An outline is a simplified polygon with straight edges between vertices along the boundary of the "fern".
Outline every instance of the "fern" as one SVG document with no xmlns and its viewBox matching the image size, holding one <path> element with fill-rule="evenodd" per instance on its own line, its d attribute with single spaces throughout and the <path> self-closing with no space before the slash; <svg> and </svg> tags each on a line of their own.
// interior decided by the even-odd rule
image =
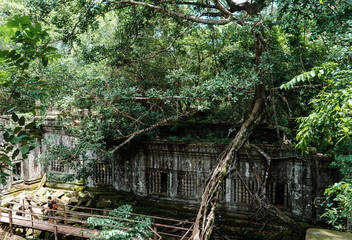
<svg viewBox="0 0 352 240">
<path fill-rule="evenodd" d="M 107 219 L 108 218 L 89 217 L 87 220 L 87 224 L 89 227 L 102 229 L 101 230 L 98 235 L 92 236 L 91 239 L 104 240 L 122 240 L 143 239 L 147 239 L 151 237 L 152 233 L 150 230 L 153 222 L 150 218 L 139 216 L 135 216 L 131 215 L 133 209 L 131 205 L 123 205 L 109 213 L 110 217 L 114 217 Z"/>
<path fill-rule="evenodd" d="M 298 84 L 301 83 L 309 82 L 312 79 L 316 77 L 322 79 L 323 79 L 338 65 L 335 63 L 331 62 L 323 64 L 321 67 L 319 67 L 313 68 L 311 71 L 305 72 L 299 75 L 294 77 L 293 79 L 286 83 L 280 86 L 280 89 L 282 89 L 286 90 L 291 89 Z"/>
</svg>

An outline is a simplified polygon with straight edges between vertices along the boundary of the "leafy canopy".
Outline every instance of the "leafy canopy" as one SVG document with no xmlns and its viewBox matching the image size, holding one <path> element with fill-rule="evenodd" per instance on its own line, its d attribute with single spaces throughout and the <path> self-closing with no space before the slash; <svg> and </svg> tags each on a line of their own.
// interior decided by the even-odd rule
<svg viewBox="0 0 352 240">
<path fill-rule="evenodd" d="M 31 74 L 30 66 L 35 60 L 40 58 L 42 66 L 47 66 L 49 59 L 57 57 L 55 48 L 48 46 L 49 40 L 47 31 L 42 29 L 39 23 L 34 24 L 27 16 L 19 17 L 15 15 L 14 19 L 9 21 L 0 27 L 0 36 L 2 40 L 0 51 L 0 84 L 2 88 L 0 90 L 2 96 L 0 100 L 0 109 L 3 114 L 9 114 L 8 119 L 0 123 L 0 130 L 3 134 L 3 141 L 0 146 L 0 166 L 2 170 L 0 173 L 0 180 L 1 184 L 6 185 L 9 174 L 2 171 L 11 167 L 14 159 L 26 159 L 30 151 L 34 149 L 37 145 L 35 139 L 40 137 L 35 123 L 32 119 L 28 119 L 23 115 L 18 114 L 31 112 L 35 113 L 34 99 L 39 99 L 43 93 L 40 78 Z M 32 90 L 26 92 L 26 97 L 20 95 L 27 86 Z"/>
</svg>

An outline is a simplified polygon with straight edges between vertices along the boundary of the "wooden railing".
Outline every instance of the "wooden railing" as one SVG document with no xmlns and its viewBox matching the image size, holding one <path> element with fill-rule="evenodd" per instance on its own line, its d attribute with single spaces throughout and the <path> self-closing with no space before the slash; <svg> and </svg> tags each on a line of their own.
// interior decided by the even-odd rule
<svg viewBox="0 0 352 240">
<path fill-rule="evenodd" d="M 46 216 L 43 214 L 34 213 L 33 209 L 38 209 L 42 212 L 48 209 L 42 205 L 47 203 L 38 200 L 15 197 L 8 201 L 0 201 L 0 209 L 1 213 L 0 217 L 0 221 L 3 222 L 3 217 L 8 218 L 8 221 L 11 233 L 13 235 L 13 226 L 14 224 L 27 227 L 34 229 L 39 229 L 53 232 L 56 240 L 58 233 L 64 232 L 65 226 L 68 232 L 69 230 L 73 230 L 71 235 L 80 237 L 89 238 L 89 231 L 91 236 L 99 233 L 99 229 L 90 229 L 87 225 L 87 219 L 91 217 L 121 221 L 133 223 L 141 223 L 140 221 L 129 219 L 121 219 L 108 215 L 112 210 L 84 207 L 65 204 L 58 204 L 58 210 L 51 210 L 56 214 L 53 216 Z M 152 235 L 154 240 L 162 239 L 162 236 L 166 236 L 175 239 L 188 239 L 192 232 L 191 229 L 193 225 L 192 222 L 154 216 L 152 216 L 130 213 L 133 216 L 139 216 L 151 218 L 153 221 L 153 225 L 147 227 Z M 53 223 L 45 223 L 35 218 L 39 218 L 43 219 L 48 217 L 52 219 Z M 104 225 L 104 226 L 122 230 L 128 230 L 127 228 L 108 225 Z M 22 223 L 22 225 L 15 221 L 14 220 L 26 221 L 26 224 Z M 35 206 L 30 204 L 33 201 L 42 206 Z M 73 226 L 73 224 L 80 224 L 82 227 Z M 9 205 L 6 207 L 1 207 L 5 204 Z M 13 208 L 17 205 L 19 210 Z M 0 195 L 0 199 L 2 199 L 3 195 Z M 25 211 L 29 209 L 29 213 Z M 18 214 L 20 215 L 15 215 L 12 213 Z"/>
<path fill-rule="evenodd" d="M 34 218 L 45 218 L 46 216 L 32 212 L 29 213 L 24 210 L 19 210 L 13 209 L 16 204 L 24 208 L 27 207 L 33 210 L 33 208 L 46 209 L 42 207 L 24 204 L 20 204 L 15 202 L 6 202 L 10 207 L 0 207 L 1 211 L 0 220 L 2 222 L 8 222 L 3 220 L 8 217 L 8 221 L 11 235 L 13 235 L 13 226 L 16 225 L 54 232 L 55 238 L 57 240 L 58 227 L 65 225 L 75 229 L 74 234 L 69 234 L 72 235 L 84 237 L 84 231 L 91 231 L 91 229 L 76 227 L 71 225 L 65 224 L 58 224 L 58 220 L 67 221 L 68 219 L 55 216 L 50 216 L 51 219 L 53 219 L 53 223 L 47 223 Z M 72 219 L 68 221 L 83 224 L 86 222 L 80 220 Z M 30 222 L 30 225 L 18 223 L 15 221 L 18 220 L 25 221 L 26 223 Z M 12 214 L 14 213 L 20 213 L 21 216 Z M 30 219 L 25 217 L 29 215 Z"/>
</svg>

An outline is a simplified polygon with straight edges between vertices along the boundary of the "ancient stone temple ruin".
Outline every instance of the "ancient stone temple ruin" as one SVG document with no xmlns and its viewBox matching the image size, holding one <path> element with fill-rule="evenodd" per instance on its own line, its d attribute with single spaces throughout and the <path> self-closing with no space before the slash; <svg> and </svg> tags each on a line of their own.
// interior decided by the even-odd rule
<svg viewBox="0 0 352 240">
<path fill-rule="evenodd" d="M 105 186 L 110 186 L 120 191 L 125 191 L 160 202 L 166 202 L 170 204 L 181 204 L 186 207 L 196 209 L 199 202 L 207 180 L 217 162 L 218 157 L 226 145 L 217 143 L 200 143 L 190 144 L 158 140 L 133 142 L 129 148 L 119 152 L 111 159 L 99 160 L 95 165 L 96 176 L 86 182 L 90 187 Z M 291 216 L 302 219 L 310 219 L 318 217 L 321 210 L 315 203 L 316 199 L 323 196 L 324 189 L 338 180 L 338 174 L 329 167 L 330 159 L 318 154 L 303 155 L 294 147 L 267 144 L 258 146 L 270 156 L 272 161 L 267 184 L 267 193 L 273 203 Z M 267 160 L 259 151 L 251 147 L 249 152 L 242 150 L 238 153 L 235 170 L 229 172 L 223 184 L 223 190 L 220 198 L 221 208 L 228 215 L 246 217 L 251 211 L 252 196 L 250 191 L 255 191 L 258 186 L 252 167 L 259 173 L 263 174 L 267 166 Z M 9 183 L 4 190 L 25 188 L 40 180 L 44 173 L 66 174 L 73 171 L 60 163 L 60 159 L 52 160 L 49 166 L 45 166 L 36 160 L 47 151 L 43 140 L 41 145 L 31 152 L 28 159 L 24 160 L 18 159 L 14 164 Z M 65 133 L 64 129 L 56 124 L 56 119 L 48 119 L 42 126 L 43 139 L 52 138 L 59 144 L 70 146 L 74 144 L 75 139 Z M 96 157 L 92 154 L 92 158 Z"/>
</svg>

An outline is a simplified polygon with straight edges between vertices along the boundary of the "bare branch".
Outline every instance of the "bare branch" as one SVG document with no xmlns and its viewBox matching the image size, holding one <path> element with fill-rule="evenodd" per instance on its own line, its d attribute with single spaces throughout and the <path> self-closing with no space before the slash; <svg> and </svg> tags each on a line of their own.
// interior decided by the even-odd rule
<svg viewBox="0 0 352 240">
<path fill-rule="evenodd" d="M 288 100 L 280 94 L 276 93 L 274 94 L 278 96 L 286 103 L 287 108 L 289 112 L 288 116 L 289 115 L 291 117 L 292 110 L 291 110 Z"/>
<path fill-rule="evenodd" d="M 127 139 L 126 140 L 117 146 L 111 151 L 115 152 L 116 151 L 129 142 L 136 136 L 145 132 L 147 132 L 156 128 L 157 127 L 162 125 L 172 120 L 178 119 L 174 116 L 173 116 L 162 120 L 161 120 L 154 124 L 148 127 L 137 131 L 127 136 L 126 135 Z M 196 111 L 194 110 L 192 110 L 179 115 L 178 114 L 178 118 L 181 117 L 188 115 Z"/>
</svg>

